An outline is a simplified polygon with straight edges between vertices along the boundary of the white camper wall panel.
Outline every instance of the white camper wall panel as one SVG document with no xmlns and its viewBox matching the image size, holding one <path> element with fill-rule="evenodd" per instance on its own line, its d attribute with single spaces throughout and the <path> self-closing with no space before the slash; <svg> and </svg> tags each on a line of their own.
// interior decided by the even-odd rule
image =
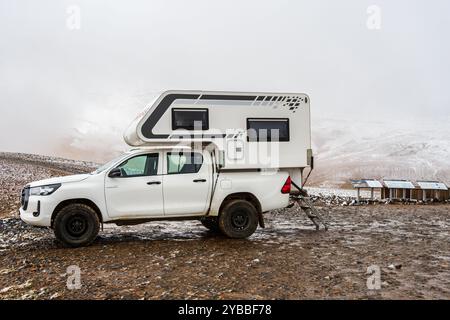
<svg viewBox="0 0 450 320">
<path fill-rule="evenodd" d="M 254 168 L 302 168 L 307 166 L 307 150 L 311 148 L 309 98 L 305 94 L 253 93 L 172 91 L 163 94 L 158 98 L 150 109 L 133 122 L 124 137 L 127 142 L 132 145 L 178 144 L 182 141 L 188 142 L 202 141 L 201 136 L 203 135 L 203 141 L 210 141 L 226 152 L 225 161 L 225 169 Z M 289 141 L 271 142 L 247 142 L 247 118 L 289 119 Z M 141 130 L 143 125 L 156 109 L 166 94 L 174 93 L 182 94 L 187 93 L 196 93 L 200 97 L 206 95 L 212 96 L 216 94 L 222 96 L 226 95 L 264 97 L 272 97 L 272 101 L 243 100 L 193 99 L 178 99 L 173 101 L 159 117 L 152 130 L 153 135 L 170 135 L 166 138 L 149 139 L 144 137 Z M 201 108 L 208 109 L 209 121 L 209 130 L 172 130 L 172 108 L 182 109 L 187 108 Z M 178 139 L 180 135 L 194 135 L 194 138 L 183 140 Z M 219 134 L 221 138 L 204 138 L 212 134 Z M 295 100 L 296 104 L 288 103 Z"/>
</svg>

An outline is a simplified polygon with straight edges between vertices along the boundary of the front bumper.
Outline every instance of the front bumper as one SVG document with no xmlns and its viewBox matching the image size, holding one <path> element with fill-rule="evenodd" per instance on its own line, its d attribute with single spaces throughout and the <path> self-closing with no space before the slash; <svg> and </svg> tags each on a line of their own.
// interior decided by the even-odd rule
<svg viewBox="0 0 450 320">
<path fill-rule="evenodd" d="M 29 196 L 25 210 L 23 205 L 19 210 L 21 220 L 28 224 L 37 226 L 50 227 L 51 225 L 51 216 L 57 204 L 53 201 L 51 196 Z"/>
</svg>

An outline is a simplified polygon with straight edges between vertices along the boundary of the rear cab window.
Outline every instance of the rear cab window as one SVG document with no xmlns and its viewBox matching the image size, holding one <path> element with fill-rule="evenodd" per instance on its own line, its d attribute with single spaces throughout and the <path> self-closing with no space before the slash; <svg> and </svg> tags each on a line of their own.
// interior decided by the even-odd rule
<svg viewBox="0 0 450 320">
<path fill-rule="evenodd" d="M 203 157 L 201 153 L 195 152 L 168 152 L 167 155 L 167 174 L 184 174 L 195 173 L 199 172 L 200 168 L 202 167 L 203 161 Z"/>
</svg>

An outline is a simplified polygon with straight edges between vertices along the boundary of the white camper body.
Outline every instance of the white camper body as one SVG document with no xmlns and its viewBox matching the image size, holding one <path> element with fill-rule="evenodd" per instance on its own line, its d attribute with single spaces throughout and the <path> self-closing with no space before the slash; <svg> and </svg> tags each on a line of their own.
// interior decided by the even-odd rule
<svg viewBox="0 0 450 320">
<path fill-rule="evenodd" d="M 296 93 L 270 93 L 195 91 L 166 91 L 161 95 L 131 123 L 124 135 L 125 141 L 132 146 L 167 145 L 177 145 L 197 143 L 213 143 L 217 150 L 223 152 L 224 161 L 222 170 L 251 169 L 283 169 L 289 172 L 296 185 L 301 186 L 303 169 L 312 165 L 310 110 L 310 100 L 306 94 Z"/>
</svg>

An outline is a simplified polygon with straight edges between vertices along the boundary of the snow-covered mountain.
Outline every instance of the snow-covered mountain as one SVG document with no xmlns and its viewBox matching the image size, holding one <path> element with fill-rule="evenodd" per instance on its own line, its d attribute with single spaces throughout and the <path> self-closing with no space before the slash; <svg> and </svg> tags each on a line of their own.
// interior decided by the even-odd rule
<svg viewBox="0 0 450 320">
<path fill-rule="evenodd" d="M 424 179 L 429 180 L 435 179 L 450 183 L 450 119 L 433 120 L 411 119 L 362 120 L 358 121 L 334 118 L 313 120 L 313 143 L 316 168 L 310 178 L 310 184 L 318 186 L 348 186 L 350 178 L 400 178 L 416 180 Z"/>
</svg>

